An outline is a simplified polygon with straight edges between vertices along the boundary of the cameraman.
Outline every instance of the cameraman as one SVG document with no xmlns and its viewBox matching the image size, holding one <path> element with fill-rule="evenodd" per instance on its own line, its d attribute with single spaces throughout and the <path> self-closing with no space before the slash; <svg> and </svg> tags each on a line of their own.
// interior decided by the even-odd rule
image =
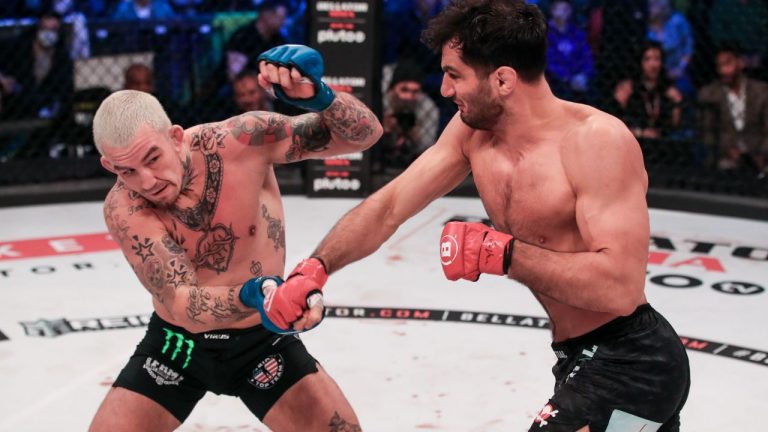
<svg viewBox="0 0 768 432">
<path fill-rule="evenodd" d="M 422 92 L 422 84 L 424 73 L 421 66 L 411 61 L 401 61 L 394 70 L 389 87 L 383 98 L 383 120 L 384 134 L 380 145 L 375 147 L 373 157 L 374 163 L 381 168 L 392 168 L 401 169 L 406 167 L 425 150 L 435 142 L 439 123 L 439 112 L 437 107 L 430 97 Z"/>
</svg>

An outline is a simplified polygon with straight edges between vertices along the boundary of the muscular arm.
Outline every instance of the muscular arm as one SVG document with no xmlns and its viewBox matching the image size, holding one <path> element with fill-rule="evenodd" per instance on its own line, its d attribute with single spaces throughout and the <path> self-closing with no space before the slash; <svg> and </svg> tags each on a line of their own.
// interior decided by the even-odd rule
<svg viewBox="0 0 768 432">
<path fill-rule="evenodd" d="M 645 195 L 647 187 L 647 179 L 639 146 L 624 125 L 610 124 L 596 126 L 588 130 L 571 145 L 563 150 L 563 164 L 576 196 L 576 220 L 579 231 L 587 247 L 588 251 L 572 253 L 557 252 L 518 240 L 514 244 L 509 276 L 521 282 L 534 291 L 566 304 L 583 309 L 627 315 L 644 299 L 645 268 L 648 254 L 649 224 Z"/>
<path fill-rule="evenodd" d="M 197 332 L 230 327 L 235 323 L 254 314 L 255 310 L 245 307 L 239 300 L 240 285 L 232 286 L 199 286 L 194 266 L 185 251 L 155 216 L 151 206 L 141 198 L 131 198 L 126 190 L 120 191 L 120 186 L 116 186 L 107 197 L 104 208 L 105 221 L 111 235 L 121 248 L 126 258 L 142 284 L 153 297 L 156 308 L 161 308 L 188 331 Z"/>
<path fill-rule="evenodd" d="M 467 139 L 468 129 L 456 117 L 447 127 L 437 143 L 426 151 L 400 175 L 343 216 L 321 242 L 313 255 L 321 258 L 329 274 L 376 251 L 397 229 L 406 220 L 423 209 L 427 204 L 455 188 L 468 175 L 470 168 L 468 162 L 459 145 Z"/>
<path fill-rule="evenodd" d="M 325 111 L 290 117 L 275 113 L 258 111 L 246 113 L 226 121 L 226 126 L 232 135 L 238 142 L 254 146 L 268 145 L 267 150 L 271 163 L 286 163 L 312 158 L 320 158 L 366 150 L 379 139 L 382 133 L 382 126 L 372 111 L 351 94 L 340 93 Z"/>
</svg>

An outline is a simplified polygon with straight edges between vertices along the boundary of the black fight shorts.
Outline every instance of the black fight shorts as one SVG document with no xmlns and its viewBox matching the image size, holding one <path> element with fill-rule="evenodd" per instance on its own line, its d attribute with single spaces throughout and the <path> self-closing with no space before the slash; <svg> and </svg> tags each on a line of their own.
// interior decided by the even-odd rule
<svg viewBox="0 0 768 432">
<path fill-rule="evenodd" d="M 239 397 L 251 411 L 261 420 L 284 392 L 305 376 L 317 372 L 317 362 L 306 350 L 297 335 L 276 335 L 260 325 L 246 329 L 222 330 L 194 334 L 170 324 L 153 314 L 145 336 L 116 380 L 114 386 L 128 389 L 148 397 L 164 407 L 180 421 L 184 421 L 207 391 Z"/>
<path fill-rule="evenodd" d="M 631 315 L 618 318 L 584 335 L 558 343 L 553 343 L 552 347 L 558 359 L 553 369 L 556 382 L 554 394 L 534 420 L 529 431 L 554 432 L 573 432 L 588 425 L 591 432 L 658 431 L 678 431 L 680 426 L 679 414 L 687 398 L 690 382 L 688 358 L 679 337 L 666 319 L 646 303 L 638 307 Z"/>
</svg>

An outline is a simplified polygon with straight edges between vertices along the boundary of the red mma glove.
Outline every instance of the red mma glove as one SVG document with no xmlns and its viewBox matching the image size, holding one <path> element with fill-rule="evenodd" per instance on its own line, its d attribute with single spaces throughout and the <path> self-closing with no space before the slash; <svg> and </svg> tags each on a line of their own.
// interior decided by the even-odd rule
<svg viewBox="0 0 768 432">
<path fill-rule="evenodd" d="M 478 280 L 480 273 L 506 275 L 511 261 L 513 236 L 496 231 L 481 223 L 449 222 L 443 230 L 440 242 L 440 254 L 444 275 L 450 280 L 466 279 L 472 281 Z"/>
</svg>

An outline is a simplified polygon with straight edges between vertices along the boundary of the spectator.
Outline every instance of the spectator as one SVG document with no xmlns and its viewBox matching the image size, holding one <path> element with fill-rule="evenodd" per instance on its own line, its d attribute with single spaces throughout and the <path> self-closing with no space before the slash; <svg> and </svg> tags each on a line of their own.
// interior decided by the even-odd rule
<svg viewBox="0 0 768 432">
<path fill-rule="evenodd" d="M 194 108 L 183 105 L 173 100 L 167 100 L 158 94 L 155 82 L 155 74 L 153 69 L 148 65 L 141 63 L 133 63 L 126 68 L 123 73 L 124 78 L 123 89 L 128 90 L 135 90 L 145 92 L 153 95 L 157 98 L 161 100 L 166 111 L 169 115 L 173 115 L 178 123 L 185 126 L 191 124 L 199 119 L 201 113 L 193 112 Z M 210 103 L 203 107 L 203 111 L 210 111 Z M 209 117 L 206 116 L 206 122 Z"/>
<path fill-rule="evenodd" d="M 384 23 L 385 27 L 384 60 L 384 64 L 393 64 L 403 57 L 418 58 L 430 58 L 434 57 L 420 41 L 420 36 L 428 21 L 439 13 L 445 7 L 442 0 L 392 0 L 384 3 Z"/>
<path fill-rule="evenodd" d="M 135 90 L 144 92 L 155 95 L 154 74 L 151 68 L 144 64 L 139 63 L 135 63 L 126 68 L 124 75 L 124 82 L 123 89 L 130 90 Z"/>
<path fill-rule="evenodd" d="M 3 101 L 8 98 L 16 92 L 18 84 L 12 76 L 4 74 L 0 69 L 0 119 L 4 118 L 7 113 L 4 109 Z"/>
<path fill-rule="evenodd" d="M 87 25 L 87 20 L 85 14 L 76 9 L 76 0 L 53 0 L 52 4 L 55 11 L 63 17 L 63 21 L 71 25 L 71 39 L 70 56 L 74 60 L 90 58 L 90 42 Z"/>
<path fill-rule="evenodd" d="M 5 87 L 11 90 L 6 104 L 14 117 L 28 117 L 51 118 L 57 115 L 68 102 L 73 90 L 73 66 L 62 30 L 62 18 L 55 11 L 49 10 L 42 13 L 32 31 L 22 34 L 10 47 L 11 52 L 5 53 L 3 58 L 14 60 L 6 63 Z"/>
<path fill-rule="evenodd" d="M 274 109 L 272 101 L 267 93 L 258 83 L 258 71 L 250 70 L 245 70 L 236 76 L 233 85 L 233 100 L 238 112 L 231 114 L 234 115 L 252 111 L 273 111 Z"/>
<path fill-rule="evenodd" d="M 670 4 L 670 0 L 649 0 L 649 19 L 648 38 L 661 44 L 663 48 L 665 57 L 665 67 L 669 77 L 684 94 L 692 96 L 695 90 L 687 73 L 687 67 L 693 54 L 694 42 L 691 26 L 682 14 L 673 10 Z"/>
<path fill-rule="evenodd" d="M 231 83 L 237 74 L 246 68 L 256 70 L 258 66 L 255 61 L 258 55 L 270 48 L 286 43 L 281 34 L 281 29 L 285 20 L 287 11 L 286 7 L 281 0 L 264 0 L 258 7 L 258 15 L 255 20 L 237 30 L 230 39 L 225 47 L 226 57 L 226 76 Z"/>
<path fill-rule="evenodd" d="M 420 42 L 421 33 L 430 19 L 434 17 L 444 8 L 446 1 L 442 0 L 391 0 L 384 3 L 384 36 L 383 59 L 384 68 L 382 74 L 385 79 L 390 76 L 398 62 L 404 59 L 411 59 L 421 63 L 425 73 L 422 85 L 424 92 L 442 104 L 448 119 L 454 113 L 452 103 L 443 103 L 443 99 L 440 95 L 440 85 L 442 78 L 442 71 L 440 67 L 440 58 Z"/>
<path fill-rule="evenodd" d="M 80 0 L 76 8 L 79 11 L 84 13 L 87 17 L 92 18 L 100 18 L 108 15 L 111 10 L 113 0 Z"/>
<path fill-rule="evenodd" d="M 744 57 L 746 69 L 758 69 L 765 66 L 764 62 L 766 53 L 766 40 L 768 40 L 768 8 L 762 0 L 715 0 L 710 11 L 710 30 L 712 39 L 716 46 L 731 44 L 738 46 Z"/>
<path fill-rule="evenodd" d="M 659 42 L 649 41 L 644 47 L 641 53 L 639 70 L 634 79 L 619 82 L 614 89 L 614 98 L 610 111 L 615 115 L 621 118 L 638 138 L 660 138 L 674 131 L 680 125 L 682 95 L 678 89 L 671 83 L 667 77 L 663 63 L 663 50 Z"/>
<path fill-rule="evenodd" d="M 647 0 L 603 0 L 601 36 L 599 42 L 599 54 L 596 59 L 596 72 L 593 82 L 601 97 L 609 97 L 617 83 L 631 74 L 634 63 L 635 47 L 642 46 L 647 37 L 648 17 L 648 7 Z"/>
<path fill-rule="evenodd" d="M 693 32 L 694 46 L 694 51 L 688 69 L 688 74 L 694 87 L 697 89 L 702 87 L 716 78 L 715 63 L 715 53 L 717 46 L 713 43 L 710 31 L 710 11 L 713 0 L 692 2 L 687 8 L 686 16 L 691 26 Z"/>
<path fill-rule="evenodd" d="M 258 7 L 258 14 L 256 19 L 237 29 L 226 44 L 224 49 L 225 55 L 222 62 L 206 83 L 195 103 L 199 106 L 202 117 L 198 117 L 195 124 L 213 119 L 217 120 L 223 109 L 211 109 L 210 101 L 215 100 L 223 106 L 229 104 L 227 112 L 235 109 L 230 105 L 233 98 L 233 81 L 243 70 L 258 70 L 256 59 L 261 53 L 275 46 L 285 44 L 286 40 L 281 36 L 281 29 L 285 20 L 287 9 L 282 0 L 264 0 Z M 287 115 L 296 115 L 305 112 L 287 104 L 275 103 L 275 111 Z"/>
<path fill-rule="evenodd" d="M 156 20 L 173 18 L 176 15 L 167 0 L 122 0 L 111 17 L 116 20 L 135 20 L 156 19 Z"/>
<path fill-rule="evenodd" d="M 383 118 L 384 134 L 382 143 L 374 149 L 373 159 L 380 164 L 382 168 L 405 168 L 414 159 L 435 142 L 439 123 L 439 111 L 433 100 L 422 91 L 424 73 L 419 63 L 408 61 L 403 61 L 396 66 L 388 90 L 383 97 Z"/>
<path fill-rule="evenodd" d="M 701 110 L 700 125 L 702 129 L 702 140 L 714 153 L 718 168 L 723 170 L 736 169 L 750 169 L 767 170 L 768 154 L 768 84 L 747 77 L 744 73 L 745 63 L 738 50 L 732 47 L 723 47 L 718 50 L 716 57 L 716 64 L 719 80 L 713 82 L 701 89 L 698 94 L 698 101 L 700 105 L 714 108 L 714 110 Z"/>
<path fill-rule="evenodd" d="M 559 97 L 569 100 L 584 101 L 590 78 L 593 73 L 592 55 L 587 40 L 586 33 L 571 22 L 572 12 L 570 1 L 566 0 L 557 0 L 551 3 L 551 17 L 548 28 L 547 63 L 547 78 L 554 93 Z"/>
</svg>

